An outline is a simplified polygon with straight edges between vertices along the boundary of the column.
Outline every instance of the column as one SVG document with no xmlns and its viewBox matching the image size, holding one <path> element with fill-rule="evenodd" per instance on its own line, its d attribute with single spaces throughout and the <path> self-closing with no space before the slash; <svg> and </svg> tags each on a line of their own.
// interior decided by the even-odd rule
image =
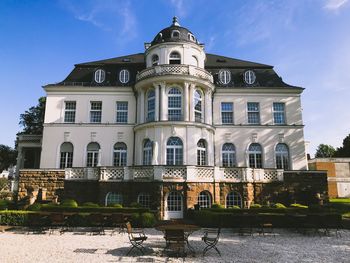
<svg viewBox="0 0 350 263">
<path fill-rule="evenodd" d="M 141 90 L 140 93 L 140 108 L 139 112 L 140 116 L 139 114 L 140 118 L 140 123 L 144 123 L 144 119 L 145 115 L 144 113 L 145 107 L 145 94 L 144 90 Z"/>
<path fill-rule="evenodd" d="M 137 104 L 136 119 L 137 123 L 139 124 L 141 123 L 140 118 L 141 114 L 140 113 L 141 105 L 140 107 L 141 102 L 140 97 L 140 91 L 138 91 L 137 94 Z"/>
<path fill-rule="evenodd" d="M 188 82 L 184 82 L 184 101 L 183 105 L 184 113 L 184 121 L 189 121 L 189 88 L 190 84 Z"/>
<path fill-rule="evenodd" d="M 165 83 L 160 83 L 161 90 L 160 93 L 161 93 L 160 100 L 160 120 L 162 121 L 166 121 L 167 113 L 167 100 L 166 91 L 166 87 Z"/>
<path fill-rule="evenodd" d="M 152 84 L 154 85 L 155 93 L 155 121 L 159 121 L 159 114 L 160 116 L 159 112 L 160 106 L 159 108 L 160 103 L 159 92 L 159 84 Z"/>
<path fill-rule="evenodd" d="M 210 90 L 205 93 L 205 106 L 204 104 L 205 112 L 205 123 L 211 125 L 212 123 L 212 102 L 211 97 L 212 93 Z"/>
<path fill-rule="evenodd" d="M 193 99 L 195 98 L 193 98 L 194 92 L 194 85 L 192 82 L 189 86 L 189 103 L 190 107 L 189 114 L 189 120 L 190 122 L 194 122 L 195 121 L 194 108 L 194 103 Z"/>
</svg>

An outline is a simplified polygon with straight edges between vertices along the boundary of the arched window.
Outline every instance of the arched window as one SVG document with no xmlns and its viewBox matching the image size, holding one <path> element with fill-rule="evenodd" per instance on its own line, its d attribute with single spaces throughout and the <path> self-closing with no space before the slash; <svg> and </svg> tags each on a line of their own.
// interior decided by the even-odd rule
<svg viewBox="0 0 350 263">
<path fill-rule="evenodd" d="M 180 138 L 176 137 L 170 137 L 167 142 L 166 153 L 166 161 L 167 165 L 182 165 L 183 163 L 183 144 Z"/>
<path fill-rule="evenodd" d="M 193 55 L 192 58 L 193 63 L 192 61 L 192 64 L 197 67 L 198 67 L 199 63 L 198 65 L 198 60 L 196 56 Z"/>
<path fill-rule="evenodd" d="M 181 57 L 179 53 L 175 51 L 173 53 L 172 51 L 169 57 L 169 64 L 181 64 Z"/>
<path fill-rule="evenodd" d="M 170 192 L 167 198 L 167 211 L 181 211 L 182 209 L 182 197 L 180 193 L 178 192 L 172 191 L 174 192 Z"/>
<path fill-rule="evenodd" d="M 124 84 L 129 82 L 130 78 L 130 72 L 128 70 L 124 69 L 122 70 L 121 70 L 119 74 L 119 78 L 120 82 Z"/>
<path fill-rule="evenodd" d="M 225 143 L 222 147 L 222 163 L 223 167 L 235 167 L 236 165 L 236 157 L 235 146 L 231 143 Z"/>
<path fill-rule="evenodd" d="M 125 143 L 123 143 L 119 142 L 114 145 L 113 158 L 113 165 L 116 166 L 126 166 L 127 164 L 127 147 Z"/>
<path fill-rule="evenodd" d="M 200 139 L 197 144 L 197 165 L 207 165 L 206 150 L 206 144 L 205 140 L 201 139 Z"/>
<path fill-rule="evenodd" d="M 248 150 L 249 162 L 249 167 L 252 168 L 262 168 L 262 149 L 260 145 L 261 144 L 254 143 L 250 145 Z"/>
<path fill-rule="evenodd" d="M 101 83 L 105 81 L 105 71 L 101 69 L 99 69 L 95 71 L 94 78 L 95 82 L 100 84 Z"/>
<path fill-rule="evenodd" d="M 232 191 L 226 197 L 226 208 L 231 208 L 229 207 L 237 206 L 241 208 L 242 208 L 242 200 L 241 196 L 238 192 Z"/>
<path fill-rule="evenodd" d="M 98 163 L 99 155 L 100 146 L 99 144 L 95 142 L 92 142 L 88 144 L 87 149 L 87 167 L 96 167 Z"/>
<path fill-rule="evenodd" d="M 220 83 L 225 85 L 230 83 L 231 79 L 231 72 L 227 70 L 220 70 L 219 73 L 219 79 Z"/>
<path fill-rule="evenodd" d="M 138 196 L 138 200 L 137 202 L 144 208 L 150 208 L 150 194 L 146 193 L 140 193 Z"/>
<path fill-rule="evenodd" d="M 198 122 L 203 122 L 202 103 L 202 95 L 201 91 L 197 90 L 195 90 L 194 95 L 194 105 L 195 121 Z"/>
<path fill-rule="evenodd" d="M 68 142 L 65 142 L 61 144 L 60 149 L 60 169 L 69 168 L 73 167 L 72 166 L 73 160 L 73 146 L 72 144 Z"/>
<path fill-rule="evenodd" d="M 149 91 L 147 97 L 147 121 L 154 121 L 155 119 L 155 92 L 153 89 Z"/>
<path fill-rule="evenodd" d="M 121 204 L 122 206 L 123 202 L 123 199 L 122 194 L 113 192 L 108 192 L 106 196 L 105 203 L 106 206 L 116 204 Z"/>
<path fill-rule="evenodd" d="M 207 191 L 202 191 L 198 196 L 198 202 L 197 202 L 201 209 L 202 208 L 210 208 L 212 203 L 211 200 L 211 196 L 209 192 Z"/>
<path fill-rule="evenodd" d="M 172 32 L 172 36 L 170 37 L 175 38 L 179 38 L 180 36 L 180 32 L 177 30 L 173 30 Z"/>
<path fill-rule="evenodd" d="M 148 139 L 147 138 L 144 142 L 143 153 L 143 165 L 151 165 L 152 163 L 153 147 L 153 143 Z"/>
<path fill-rule="evenodd" d="M 156 54 L 155 53 L 152 57 L 152 66 L 157 66 L 159 63 L 159 56 Z"/>
<path fill-rule="evenodd" d="M 171 88 L 168 93 L 168 120 L 173 121 L 178 121 L 182 120 L 182 94 L 180 89 L 176 88 Z"/>
<path fill-rule="evenodd" d="M 275 150 L 276 164 L 276 168 L 279 169 L 289 170 L 290 169 L 289 160 L 289 150 L 287 145 L 282 143 L 278 143 L 280 144 L 277 144 Z"/>
</svg>

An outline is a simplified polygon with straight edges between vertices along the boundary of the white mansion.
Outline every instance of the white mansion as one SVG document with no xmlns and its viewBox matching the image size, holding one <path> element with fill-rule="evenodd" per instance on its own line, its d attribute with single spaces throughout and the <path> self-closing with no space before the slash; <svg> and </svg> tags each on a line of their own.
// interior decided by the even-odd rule
<svg viewBox="0 0 350 263">
<path fill-rule="evenodd" d="M 204 47 L 189 30 L 179 25 L 175 17 L 172 25 L 160 31 L 150 43 L 145 43 L 145 52 L 131 55 L 75 65 L 74 69 L 63 82 L 44 86 L 47 98 L 40 167 L 47 169 L 65 169 L 67 182 L 83 183 L 90 182 L 94 184 L 95 197 L 87 196 L 83 186 L 77 188 L 76 192 L 70 190 L 70 195 L 78 200 L 96 201 L 103 204 L 122 203 L 126 205 L 136 201 L 159 210 L 163 218 L 177 218 L 183 216 L 183 212 L 197 204 L 205 208 L 215 202 L 228 206 L 246 206 L 256 198 L 253 183 L 268 183 L 282 180 L 285 170 L 307 170 L 300 95 L 304 89 L 284 83 L 271 66 L 205 53 Z"/>
</svg>

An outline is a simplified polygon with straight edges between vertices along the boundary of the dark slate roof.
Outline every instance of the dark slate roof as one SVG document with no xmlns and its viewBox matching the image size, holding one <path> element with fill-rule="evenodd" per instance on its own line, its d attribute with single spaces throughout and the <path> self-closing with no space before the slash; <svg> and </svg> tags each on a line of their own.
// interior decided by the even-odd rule
<svg viewBox="0 0 350 263">
<path fill-rule="evenodd" d="M 139 53 L 130 55 L 102 60 L 76 64 L 75 67 L 65 80 L 56 84 L 61 85 L 112 86 L 131 86 L 135 84 L 136 74 L 146 68 L 144 53 Z M 273 88 L 286 87 L 294 87 L 283 82 L 273 69 L 273 66 L 252 62 L 226 57 L 213 54 L 207 54 L 207 59 L 205 65 L 205 69 L 211 73 L 214 77 L 214 81 L 217 87 L 269 87 Z M 231 71 L 231 82 L 226 85 L 222 85 L 218 80 L 219 71 L 223 69 Z M 243 74 L 248 69 L 253 70 L 256 75 L 256 80 L 254 84 L 248 86 L 243 80 Z M 98 69 L 104 69 L 106 72 L 106 79 L 103 83 L 99 84 L 94 81 L 94 72 Z M 130 73 L 130 81 L 125 84 L 120 83 L 119 78 L 119 72 L 123 69 L 127 69 Z"/>
</svg>

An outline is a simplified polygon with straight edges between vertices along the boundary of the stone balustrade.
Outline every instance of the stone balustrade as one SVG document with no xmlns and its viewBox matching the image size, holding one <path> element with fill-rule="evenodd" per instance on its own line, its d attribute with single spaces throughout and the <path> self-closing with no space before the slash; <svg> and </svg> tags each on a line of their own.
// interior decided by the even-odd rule
<svg viewBox="0 0 350 263">
<path fill-rule="evenodd" d="M 110 167 L 78 168 L 69 168 L 65 169 L 65 180 L 89 180 L 112 181 L 184 181 L 213 182 L 256 182 L 267 183 L 275 181 L 283 181 L 283 170 L 273 169 L 234 168 L 199 166 L 144 166 L 122 167 Z"/>
<path fill-rule="evenodd" d="M 189 65 L 171 65 L 167 64 L 165 65 L 159 65 L 154 67 L 148 68 L 142 71 L 137 74 L 136 79 L 138 81 L 148 78 L 156 76 L 167 75 L 188 75 L 197 77 L 202 79 L 207 80 L 213 83 L 213 77 L 210 73 L 205 70 L 198 67 L 193 66 Z"/>
</svg>

